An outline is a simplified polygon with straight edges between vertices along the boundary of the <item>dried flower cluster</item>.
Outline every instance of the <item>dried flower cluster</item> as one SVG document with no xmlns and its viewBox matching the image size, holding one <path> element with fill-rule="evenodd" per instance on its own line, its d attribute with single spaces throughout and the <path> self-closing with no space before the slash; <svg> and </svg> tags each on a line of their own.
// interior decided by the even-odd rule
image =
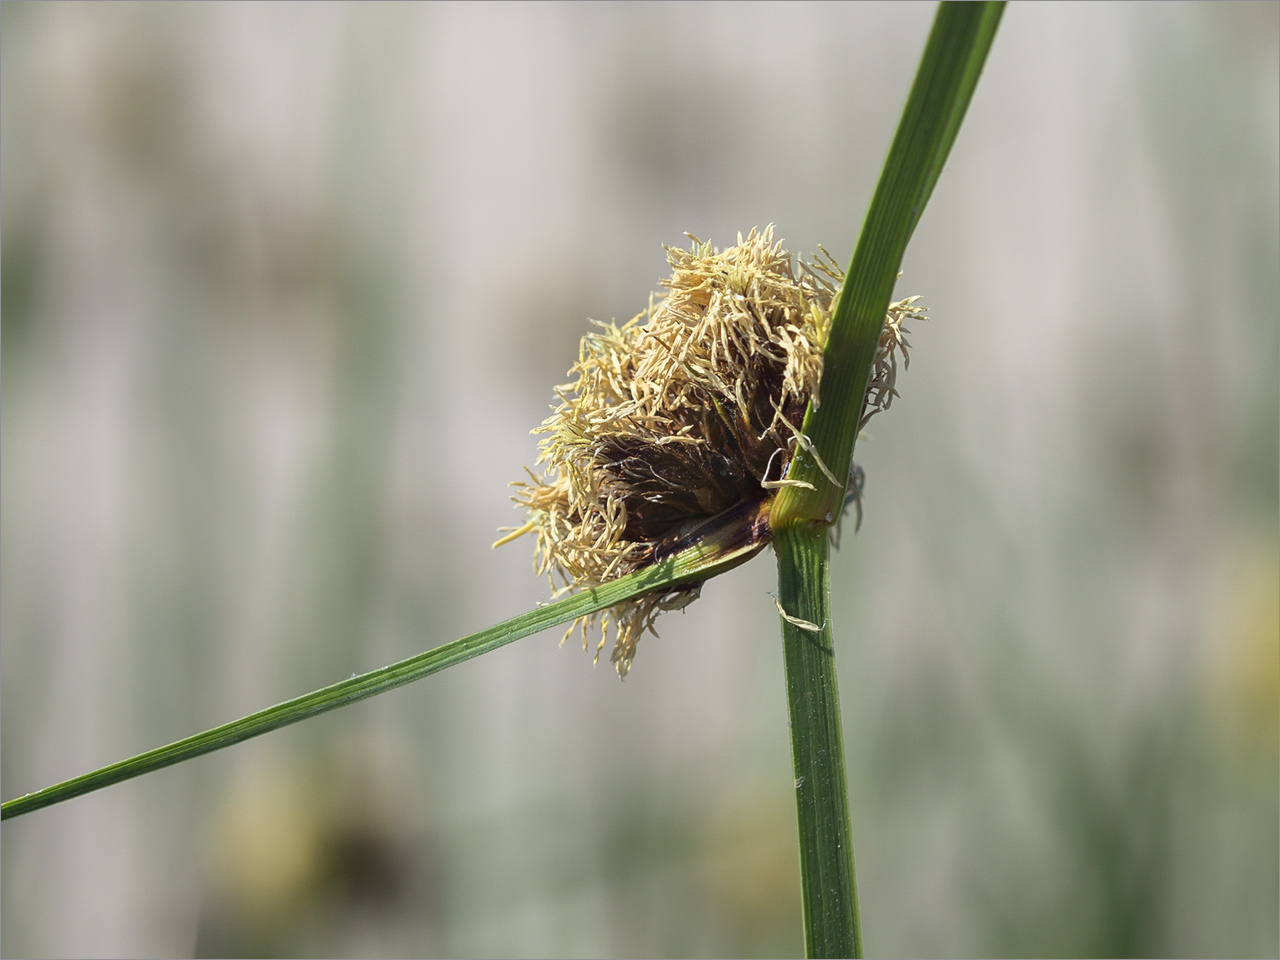
<svg viewBox="0 0 1280 960">
<path fill-rule="evenodd" d="M 693 237 L 692 250 L 667 249 L 672 271 L 664 297 L 624 325 L 600 324 L 601 330 L 584 337 L 570 383 L 556 388 L 560 403 L 539 429 L 541 477 L 531 472 L 513 499 L 528 510 L 529 522 L 498 543 L 532 532 L 537 536 L 535 567 L 563 591 L 596 586 L 664 559 L 724 523 L 749 524 L 761 548 L 768 542 L 767 504 L 785 476 L 807 403 L 818 403 L 823 348 L 842 274 L 829 257 L 796 269 L 769 226 L 721 252 Z M 613 619 L 616 636 L 612 659 L 620 675 L 627 674 L 639 639 L 661 611 L 682 607 L 698 595 L 699 583 L 647 595 L 576 623 L 586 646 L 589 623 L 601 621 L 597 660 Z M 892 306 L 864 408 L 863 421 L 893 400 L 897 349 L 905 350 L 901 321 L 920 312 L 909 300 Z"/>
</svg>

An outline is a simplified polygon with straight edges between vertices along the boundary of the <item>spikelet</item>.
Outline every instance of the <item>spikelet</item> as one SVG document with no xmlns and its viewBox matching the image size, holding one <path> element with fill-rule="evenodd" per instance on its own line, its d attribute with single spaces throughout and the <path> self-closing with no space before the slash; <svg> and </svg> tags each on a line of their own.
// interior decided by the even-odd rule
<svg viewBox="0 0 1280 960">
<path fill-rule="evenodd" d="M 541 476 L 531 471 L 512 499 L 527 509 L 529 522 L 498 543 L 536 533 L 535 569 L 549 577 L 556 593 L 597 586 L 668 557 L 723 519 L 737 523 L 760 515 L 783 480 L 808 402 L 819 403 L 822 354 L 842 273 L 829 256 L 796 268 L 769 226 L 721 252 L 691 236 L 691 249 L 666 248 L 673 274 L 662 283 L 667 293 L 624 325 L 596 323 L 601 329 L 584 337 L 568 383 L 555 389 L 560 404 L 539 428 Z M 628 673 L 640 637 L 662 611 L 680 608 L 697 597 L 700 583 L 651 593 L 574 623 L 586 647 L 589 627 L 600 624 L 596 660 L 606 644 L 611 619 L 616 640 L 611 658 L 621 677 Z M 920 312 L 913 299 L 892 306 L 873 372 L 862 421 L 893 400 L 897 352 L 906 350 L 901 321 Z M 754 524 L 759 548 L 768 542 L 767 524 Z"/>
</svg>

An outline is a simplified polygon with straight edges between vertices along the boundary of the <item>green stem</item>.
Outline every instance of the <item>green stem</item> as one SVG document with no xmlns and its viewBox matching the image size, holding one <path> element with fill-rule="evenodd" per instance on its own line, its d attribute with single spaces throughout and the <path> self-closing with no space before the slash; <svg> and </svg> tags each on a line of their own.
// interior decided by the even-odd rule
<svg viewBox="0 0 1280 960">
<path fill-rule="evenodd" d="M 1002 2 L 943 2 L 939 9 L 840 293 L 825 348 L 820 407 L 808 406 L 802 429 L 811 444 L 800 445 L 789 466 L 787 478 L 805 482 L 782 489 L 771 507 L 770 524 L 778 556 L 784 644 L 797 804 L 806 953 L 809 957 L 862 955 L 833 643 L 829 617 L 827 528 L 841 512 L 866 386 L 904 252 L 946 161 L 975 88 L 1004 8 Z"/>
<path fill-rule="evenodd" d="M 652 567 L 547 605 L 487 629 L 391 665 L 334 684 L 248 716 L 4 803 L 0 808 L 0 820 L 21 815 L 236 744 L 327 711 L 389 691 L 548 628 L 586 616 L 636 596 L 679 583 L 701 581 L 733 568 L 758 552 L 762 544 L 709 539 Z"/>
<path fill-rule="evenodd" d="M 791 620 L 783 619 L 783 639 L 798 821 L 806 957 L 861 957 L 862 951 L 836 673 L 829 611 L 828 542 L 825 529 L 797 523 L 777 532 L 775 542 L 778 558 L 780 604 Z"/>
</svg>

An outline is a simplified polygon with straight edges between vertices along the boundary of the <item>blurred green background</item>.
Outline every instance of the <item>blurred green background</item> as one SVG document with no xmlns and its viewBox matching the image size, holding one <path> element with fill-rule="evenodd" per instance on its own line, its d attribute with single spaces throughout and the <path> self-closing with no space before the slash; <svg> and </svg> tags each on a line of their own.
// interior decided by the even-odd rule
<svg viewBox="0 0 1280 960">
<path fill-rule="evenodd" d="M 823 244 L 846 263 L 933 15 L 932 5 L 145 5 L 5 3 L 0 9 L 0 203 L 3 209 L 0 512 L 3 797 L 12 797 L 497 622 L 547 598 L 525 544 L 489 551 L 497 527 L 519 521 L 507 497 L 590 317 L 627 319 L 642 308 L 685 230 L 722 245 L 769 221 L 799 254 Z M 921 293 L 934 319 L 916 327 L 901 399 L 858 447 L 867 479 L 866 522 L 836 557 L 832 583 L 866 947 L 874 955 L 1277 955 L 1277 603 L 1280 140 L 1277 4 L 1012 5 L 952 157 L 908 255 L 898 294 Z M 368 703 L 4 825 L 1 948 L 5 955 L 786 956 L 802 950 L 788 735 L 771 560 L 763 558 L 709 585 L 687 613 L 666 615 L 625 682 L 552 632 Z"/>
</svg>

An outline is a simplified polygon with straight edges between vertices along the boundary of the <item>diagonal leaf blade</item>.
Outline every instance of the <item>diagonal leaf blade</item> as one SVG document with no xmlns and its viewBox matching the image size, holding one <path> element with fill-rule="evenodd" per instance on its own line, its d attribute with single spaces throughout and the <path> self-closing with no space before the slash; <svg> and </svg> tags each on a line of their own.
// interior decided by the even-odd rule
<svg viewBox="0 0 1280 960">
<path fill-rule="evenodd" d="M 905 249 L 936 184 L 961 125 L 1003 12 L 1003 2 L 942 2 L 939 9 L 842 287 L 824 354 L 824 371 L 820 387 L 821 407 L 807 409 L 802 430 L 839 482 L 846 483 L 870 370 Z M 812 453 L 802 448 L 793 459 L 787 478 L 808 483 L 813 489 L 790 485 L 780 492 L 771 514 L 774 527 L 797 518 L 829 524 L 842 508 L 845 489 L 828 481 Z"/>
<path fill-rule="evenodd" d="M 0 819 L 8 819 L 77 797 L 244 741 L 331 710 L 395 689 L 543 630 L 599 611 L 621 602 L 668 586 L 706 580 L 746 561 L 761 549 L 761 543 L 727 547 L 710 539 L 643 570 L 546 605 L 492 627 L 374 671 L 358 675 L 231 722 L 1 804 Z"/>
</svg>

